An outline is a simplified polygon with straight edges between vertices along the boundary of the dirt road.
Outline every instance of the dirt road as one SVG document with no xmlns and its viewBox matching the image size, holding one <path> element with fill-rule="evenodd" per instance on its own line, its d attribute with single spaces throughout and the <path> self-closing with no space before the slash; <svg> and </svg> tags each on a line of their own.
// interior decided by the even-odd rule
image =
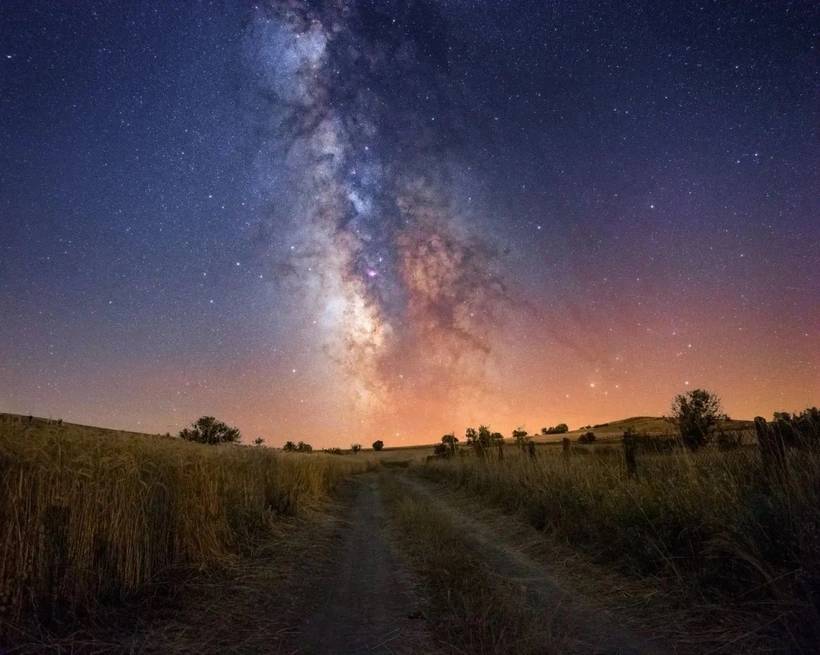
<svg viewBox="0 0 820 655">
<path fill-rule="evenodd" d="M 431 653 L 436 651 L 430 627 L 422 617 L 423 593 L 416 593 L 413 575 L 391 545 L 396 540 L 388 538 L 387 518 L 381 496 L 380 475 L 370 474 L 359 478 L 350 511 L 338 534 L 338 543 L 333 560 L 316 573 L 316 594 L 313 607 L 308 611 L 294 635 L 299 652 L 309 654 L 412 653 Z M 424 496 L 459 529 L 467 542 L 481 553 L 493 574 L 524 589 L 535 620 L 551 621 L 562 634 L 563 652 L 603 655 L 632 655 L 674 651 L 659 648 L 620 625 L 618 619 L 598 606 L 589 605 L 555 579 L 545 567 L 505 541 L 503 536 L 444 502 L 432 484 L 400 472 L 386 472 L 410 493 Z M 545 645 L 544 653 L 554 651 Z"/>
<path fill-rule="evenodd" d="M 432 640 L 420 611 L 419 600 L 413 590 L 412 576 L 391 548 L 385 534 L 386 518 L 381 496 L 378 475 L 369 474 L 358 479 L 349 515 L 338 536 L 339 542 L 335 555 L 317 577 L 315 605 L 298 628 L 297 637 L 300 652 L 314 654 L 361 654 L 426 653 L 433 652 Z"/>
<path fill-rule="evenodd" d="M 490 525 L 434 484 L 401 471 L 391 470 L 357 476 L 342 489 L 336 500 L 322 512 L 287 525 L 268 543 L 210 575 L 195 574 L 171 586 L 173 595 L 114 614 L 109 624 L 90 627 L 80 643 L 75 636 L 71 652 L 126 653 L 328 655 L 408 655 L 513 653 L 602 655 L 677 652 L 666 644 L 661 650 L 627 630 L 600 605 L 585 604 L 579 593 L 554 577 L 545 563 L 529 556 L 510 539 L 512 517 L 499 516 L 500 524 Z M 443 639 L 442 625 L 462 620 L 471 599 L 457 596 L 461 611 L 458 619 L 433 601 L 429 575 L 406 550 L 408 536 L 393 520 L 397 488 L 400 499 L 423 498 L 457 530 L 467 550 L 481 555 L 475 572 L 523 591 L 528 623 L 551 626 L 547 633 L 560 633 L 560 639 L 527 644 L 522 650 L 470 647 L 457 638 Z M 446 586 L 447 572 L 431 581 Z"/>
</svg>

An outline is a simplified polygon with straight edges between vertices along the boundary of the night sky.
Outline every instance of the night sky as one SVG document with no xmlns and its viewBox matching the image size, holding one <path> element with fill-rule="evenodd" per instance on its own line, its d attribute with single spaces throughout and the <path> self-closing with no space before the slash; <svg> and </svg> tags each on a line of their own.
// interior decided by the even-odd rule
<svg viewBox="0 0 820 655">
<path fill-rule="evenodd" d="M 816 2 L 728 1 L 340 1 L 334 2 L 209 3 L 177 2 L 3 2 L 0 62 L 0 410 L 145 431 L 174 432 L 201 414 L 214 415 L 276 445 L 293 438 L 324 446 L 383 438 L 389 444 L 428 442 L 481 421 L 503 432 L 564 422 L 574 426 L 630 416 L 664 414 L 675 394 L 697 386 L 715 390 L 733 418 L 796 409 L 820 402 L 820 208 L 817 27 L 820 15 Z"/>
</svg>

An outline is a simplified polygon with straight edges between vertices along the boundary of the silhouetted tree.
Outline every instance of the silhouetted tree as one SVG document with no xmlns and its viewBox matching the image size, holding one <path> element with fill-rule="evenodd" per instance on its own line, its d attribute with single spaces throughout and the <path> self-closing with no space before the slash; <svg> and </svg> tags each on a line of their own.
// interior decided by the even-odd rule
<svg viewBox="0 0 820 655">
<path fill-rule="evenodd" d="M 206 444 L 214 445 L 222 443 L 228 443 L 237 442 L 241 439 L 240 431 L 236 428 L 230 426 L 210 416 L 203 416 L 193 423 L 191 427 L 183 429 L 179 434 L 180 438 L 190 441 Z"/>
<path fill-rule="evenodd" d="M 253 443 L 257 446 L 261 446 L 264 442 L 264 439 L 260 436 L 255 439 Z"/>
<path fill-rule="evenodd" d="M 468 427 L 465 432 L 466 443 L 469 445 L 472 445 L 476 443 L 478 436 L 477 432 L 473 427 Z"/>
<path fill-rule="evenodd" d="M 528 432 L 522 428 L 517 428 L 512 431 L 512 436 L 519 448 L 523 448 L 528 436 Z"/>
<path fill-rule="evenodd" d="M 313 449 L 311 445 L 305 442 L 299 441 L 295 447 L 295 451 L 303 453 L 311 453 Z"/>
<path fill-rule="evenodd" d="M 676 396 L 672 405 L 672 418 L 678 428 L 682 442 L 691 450 L 695 450 L 707 443 L 713 429 L 719 421 L 725 418 L 718 395 L 703 389 L 695 389 L 686 393 Z"/>
<path fill-rule="evenodd" d="M 378 440 L 374 442 L 373 442 L 372 446 L 374 451 L 381 451 L 384 447 L 384 443 L 382 440 Z"/>
<path fill-rule="evenodd" d="M 287 441 L 284 445 L 283 447 L 283 451 L 288 452 L 294 452 L 298 449 L 295 443 L 291 441 Z"/>
<path fill-rule="evenodd" d="M 353 454 L 357 454 L 361 451 L 362 447 L 361 444 L 359 444 L 355 443 L 351 445 L 351 451 Z"/>
<path fill-rule="evenodd" d="M 456 450 L 456 445 L 458 444 L 459 440 L 453 433 L 449 433 L 442 436 L 441 441 L 449 450 L 453 455 Z"/>
</svg>

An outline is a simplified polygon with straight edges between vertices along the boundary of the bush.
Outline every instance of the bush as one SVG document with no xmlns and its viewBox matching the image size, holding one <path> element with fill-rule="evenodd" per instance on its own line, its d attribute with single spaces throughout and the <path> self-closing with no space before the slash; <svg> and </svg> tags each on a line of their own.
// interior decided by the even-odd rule
<svg viewBox="0 0 820 655">
<path fill-rule="evenodd" d="M 447 444 L 443 443 L 439 443 L 434 446 L 434 450 L 433 452 L 434 456 L 439 457 L 445 457 L 451 455 L 451 449 Z"/>
<path fill-rule="evenodd" d="M 583 444 L 590 444 L 596 442 L 596 436 L 593 431 L 588 431 L 578 437 L 577 442 Z"/>
<path fill-rule="evenodd" d="M 240 431 L 236 428 L 230 426 L 210 416 L 203 416 L 193 423 L 191 427 L 183 429 L 179 434 L 180 438 L 185 440 L 204 444 L 215 445 L 222 443 L 231 443 L 238 442 L 241 438 Z"/>
<path fill-rule="evenodd" d="M 384 447 L 384 442 L 381 440 L 376 440 L 378 441 L 373 442 L 372 447 L 374 451 L 381 451 Z"/>
</svg>

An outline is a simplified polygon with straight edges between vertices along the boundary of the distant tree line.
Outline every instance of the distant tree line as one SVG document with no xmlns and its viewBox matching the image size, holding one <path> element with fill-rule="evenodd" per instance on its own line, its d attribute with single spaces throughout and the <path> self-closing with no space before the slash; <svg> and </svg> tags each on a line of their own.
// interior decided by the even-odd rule
<svg viewBox="0 0 820 655">
<path fill-rule="evenodd" d="M 285 452 L 311 453 L 313 449 L 311 445 L 302 441 L 298 441 L 296 444 L 292 441 L 286 441 L 282 449 Z"/>
<path fill-rule="evenodd" d="M 564 423 L 560 423 L 555 426 L 547 427 L 543 427 L 541 430 L 541 434 L 544 435 L 561 434 L 566 433 L 570 430 L 569 429 L 568 425 Z"/>
</svg>

